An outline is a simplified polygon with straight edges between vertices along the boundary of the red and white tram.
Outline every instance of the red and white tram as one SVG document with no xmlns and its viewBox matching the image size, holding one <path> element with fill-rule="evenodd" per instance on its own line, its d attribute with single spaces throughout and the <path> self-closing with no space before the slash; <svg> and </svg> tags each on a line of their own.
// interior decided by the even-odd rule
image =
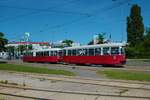
<svg viewBox="0 0 150 100">
<path fill-rule="evenodd" d="M 63 62 L 67 63 L 82 64 L 92 64 L 109 65 L 121 65 L 125 64 L 126 60 L 124 48 L 125 44 L 119 43 L 108 43 L 110 44 L 106 44 L 90 45 L 84 46 L 72 47 L 68 47 L 63 49 L 64 54 L 62 60 L 63 58 Z"/>
<path fill-rule="evenodd" d="M 49 49 L 39 50 L 34 50 L 30 51 L 23 56 L 23 61 L 26 62 L 38 62 L 45 63 L 43 62 L 55 63 L 60 62 L 61 57 L 60 59 L 61 51 L 63 51 L 59 48 L 53 48 Z"/>
<path fill-rule="evenodd" d="M 25 55 L 23 57 L 23 61 L 26 62 L 52 62 L 56 63 L 61 62 L 67 63 L 80 64 L 91 64 L 108 65 L 121 65 L 125 64 L 126 60 L 124 48 L 125 44 L 121 43 L 110 43 L 108 44 L 104 44 L 90 45 L 82 46 L 70 47 L 66 47 L 62 49 L 60 48 L 55 48 L 40 50 L 34 50 L 29 52 Z"/>
</svg>

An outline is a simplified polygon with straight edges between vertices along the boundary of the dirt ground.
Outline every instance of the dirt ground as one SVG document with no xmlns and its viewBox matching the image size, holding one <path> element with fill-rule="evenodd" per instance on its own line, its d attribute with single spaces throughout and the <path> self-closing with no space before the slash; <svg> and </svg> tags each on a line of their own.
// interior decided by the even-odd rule
<svg viewBox="0 0 150 100">
<path fill-rule="evenodd" d="M 52 100 L 50 99 L 57 100 L 150 100 L 150 83 L 148 82 L 128 81 L 124 81 L 108 79 L 103 76 L 100 76 L 96 74 L 97 69 L 98 70 L 105 69 L 105 67 L 98 66 L 92 65 L 94 66 L 82 66 L 72 65 L 52 64 L 30 63 L 23 63 L 22 61 L 14 60 L 12 61 L 8 61 L 8 63 L 19 64 L 27 65 L 35 67 L 44 67 L 52 69 L 59 69 L 68 70 L 73 72 L 78 76 L 73 76 L 51 75 L 35 74 L 27 73 L 23 73 L 7 71 L 0 71 L 0 81 L 6 81 L 7 79 L 7 84 L 1 84 L 0 82 L 0 93 L 4 93 L 8 94 L 19 95 L 43 98 L 46 98 L 46 100 Z M 106 67 L 106 69 L 112 69 L 133 70 L 139 70 L 147 72 L 149 72 L 149 66 L 140 67 L 138 66 L 128 66 L 127 64 L 124 68 L 120 68 Z M 22 99 L 25 100 L 33 100 L 33 99 L 17 97 L 8 95 L 1 94 L 0 96 L 0 100 L 18 100 Z M 18 86 L 37 89 L 48 90 L 50 91 L 48 92 L 23 89 L 10 88 L 1 86 L 2 85 L 14 85 L 14 84 Z"/>
<path fill-rule="evenodd" d="M 121 82 L 112 80 L 102 80 L 88 79 L 77 77 L 68 77 L 51 75 L 31 74 L 14 72 L 0 71 L 0 80 L 7 80 L 9 84 L 10 83 L 16 83 L 18 87 L 19 86 L 23 86 L 38 89 L 50 90 L 61 91 L 66 91 L 80 93 L 84 93 L 112 95 L 132 96 L 145 97 L 149 98 L 150 96 L 150 83 L 130 82 L 129 83 L 125 81 Z M 102 100 L 101 99 L 104 98 L 108 98 L 103 100 L 109 100 L 110 96 L 100 97 L 93 95 L 79 94 L 67 93 L 61 93 L 53 92 L 47 93 L 39 91 L 33 91 L 17 89 L 1 88 L 0 89 L 0 93 L 13 93 L 19 95 L 23 95 L 41 97 L 52 98 L 56 100 L 66 100 L 66 96 L 67 98 L 71 98 L 71 96 L 75 97 L 69 100 L 75 100 L 79 98 L 79 100 L 95 100 L 95 98 L 97 97 L 97 100 Z M 124 100 L 121 96 L 121 99 L 118 97 L 117 96 L 116 100 Z M 1 96 L 1 98 L 7 99 L 7 96 Z M 144 98 L 143 98 L 139 98 L 139 100 L 149 100 Z M 135 98 L 129 98 L 127 99 L 135 100 Z M 136 100 L 138 100 L 137 97 Z M 98 98 L 102 98 L 99 99 Z"/>
</svg>

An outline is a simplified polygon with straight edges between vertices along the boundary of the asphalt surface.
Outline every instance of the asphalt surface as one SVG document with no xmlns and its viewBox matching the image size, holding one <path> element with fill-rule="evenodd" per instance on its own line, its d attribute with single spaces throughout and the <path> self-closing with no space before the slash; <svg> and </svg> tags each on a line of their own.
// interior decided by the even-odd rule
<svg viewBox="0 0 150 100">
<path fill-rule="evenodd" d="M 127 66 L 142 67 L 150 67 L 150 59 L 128 59 L 126 63 Z"/>
</svg>

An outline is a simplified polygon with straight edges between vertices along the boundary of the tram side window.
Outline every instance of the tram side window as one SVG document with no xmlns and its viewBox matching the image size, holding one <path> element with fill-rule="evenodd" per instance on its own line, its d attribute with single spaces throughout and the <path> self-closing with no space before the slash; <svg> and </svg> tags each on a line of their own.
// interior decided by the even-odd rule
<svg viewBox="0 0 150 100">
<path fill-rule="evenodd" d="M 66 56 L 66 50 L 63 50 L 63 56 Z"/>
<path fill-rule="evenodd" d="M 101 55 L 101 48 L 95 48 L 95 55 Z"/>
<path fill-rule="evenodd" d="M 63 51 L 61 50 L 58 51 L 58 56 L 63 56 Z"/>
<path fill-rule="evenodd" d="M 87 49 L 78 49 L 77 51 L 77 55 L 82 56 L 84 56 L 88 54 Z"/>
<path fill-rule="evenodd" d="M 38 56 L 38 52 L 36 52 L 36 56 Z"/>
<path fill-rule="evenodd" d="M 57 56 L 58 54 L 58 52 L 56 51 L 54 51 L 54 56 Z"/>
<path fill-rule="evenodd" d="M 33 52 L 29 52 L 28 54 L 29 56 L 33 56 Z"/>
<path fill-rule="evenodd" d="M 28 53 L 24 53 L 24 55 L 29 56 L 33 56 L 33 52 L 26 52 Z"/>
<path fill-rule="evenodd" d="M 57 51 L 50 51 L 50 56 L 57 56 Z"/>
<path fill-rule="evenodd" d="M 33 52 L 31 52 L 30 55 L 33 56 Z"/>
<path fill-rule="evenodd" d="M 78 56 L 82 55 L 81 54 L 81 49 L 77 49 L 76 54 Z"/>
<path fill-rule="evenodd" d="M 36 52 L 36 56 L 39 56 L 39 52 Z"/>
<path fill-rule="evenodd" d="M 54 56 L 54 51 L 50 51 L 50 56 Z"/>
<path fill-rule="evenodd" d="M 90 48 L 92 49 L 89 49 L 89 56 L 94 56 L 94 49 Z"/>
<path fill-rule="evenodd" d="M 71 50 L 68 50 L 68 56 L 71 56 Z"/>
<path fill-rule="evenodd" d="M 76 56 L 76 50 L 72 50 L 72 56 Z"/>
<path fill-rule="evenodd" d="M 119 54 L 119 47 L 112 47 L 111 49 L 111 53 L 112 55 Z"/>
<path fill-rule="evenodd" d="M 43 52 L 40 52 L 40 56 L 43 56 Z"/>
<path fill-rule="evenodd" d="M 109 47 L 104 47 L 103 50 L 103 54 L 105 55 L 109 55 L 110 54 L 110 50 Z"/>
<path fill-rule="evenodd" d="M 121 47 L 121 54 L 125 54 L 125 51 L 123 47 Z"/>
<path fill-rule="evenodd" d="M 36 52 L 36 55 L 39 56 L 43 56 L 43 52 Z"/>
<path fill-rule="evenodd" d="M 43 56 L 49 56 L 49 51 L 44 51 L 43 54 Z"/>
</svg>

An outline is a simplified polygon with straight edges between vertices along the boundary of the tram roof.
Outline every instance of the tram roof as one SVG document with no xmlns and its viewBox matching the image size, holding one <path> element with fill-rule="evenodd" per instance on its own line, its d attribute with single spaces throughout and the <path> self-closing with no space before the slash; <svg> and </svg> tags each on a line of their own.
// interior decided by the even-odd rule
<svg viewBox="0 0 150 100">
<path fill-rule="evenodd" d="M 51 48 L 47 49 L 42 49 L 36 50 L 32 50 L 30 51 L 35 52 L 46 51 L 54 51 L 63 50 L 60 48 Z"/>
<path fill-rule="evenodd" d="M 106 43 L 108 44 L 103 44 L 89 45 L 78 46 L 72 47 L 67 47 L 63 49 L 78 49 L 87 48 L 91 48 L 104 47 L 122 47 L 126 46 L 126 43 Z"/>
</svg>

